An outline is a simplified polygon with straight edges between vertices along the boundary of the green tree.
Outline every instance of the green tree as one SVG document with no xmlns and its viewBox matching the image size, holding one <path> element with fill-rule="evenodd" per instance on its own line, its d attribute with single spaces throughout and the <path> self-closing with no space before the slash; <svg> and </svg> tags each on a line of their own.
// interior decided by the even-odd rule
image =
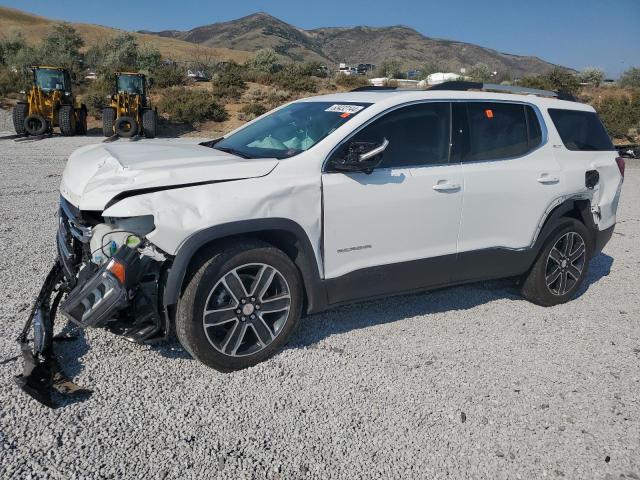
<svg viewBox="0 0 640 480">
<path fill-rule="evenodd" d="M 134 34 L 124 32 L 115 35 L 102 44 L 90 47 L 86 55 L 86 65 L 102 73 L 120 70 L 136 70 L 138 66 L 138 47 Z"/>
<path fill-rule="evenodd" d="M 60 66 L 69 69 L 73 77 L 77 79 L 82 75 L 82 66 L 83 58 L 80 50 L 84 45 L 84 41 L 78 32 L 70 24 L 55 24 L 51 28 L 40 44 L 36 48 L 39 54 L 40 62 L 53 66 Z"/>
<path fill-rule="evenodd" d="M 574 74 L 566 70 L 556 66 L 552 71 L 547 74 L 546 76 L 553 90 L 561 91 L 573 94 L 577 93 L 580 87 L 578 77 Z"/>
<path fill-rule="evenodd" d="M 619 83 L 620 86 L 628 88 L 640 88 L 640 67 L 631 67 L 624 72 L 620 78 Z"/>
<path fill-rule="evenodd" d="M 601 84 L 605 77 L 605 73 L 601 70 L 594 67 L 587 67 L 581 71 L 578 75 L 579 81 L 583 83 L 587 83 L 593 85 L 597 87 Z"/>
<path fill-rule="evenodd" d="M 152 44 L 146 44 L 138 49 L 136 62 L 138 70 L 142 70 L 148 72 L 160 65 L 162 58 L 160 51 Z"/>
</svg>

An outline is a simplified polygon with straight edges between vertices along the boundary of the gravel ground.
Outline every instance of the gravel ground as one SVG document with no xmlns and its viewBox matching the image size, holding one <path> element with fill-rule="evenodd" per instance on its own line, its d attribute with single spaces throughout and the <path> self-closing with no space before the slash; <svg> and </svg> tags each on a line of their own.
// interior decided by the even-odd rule
<svg viewBox="0 0 640 480">
<path fill-rule="evenodd" d="M 587 283 L 576 301 L 546 310 L 521 300 L 507 282 L 491 282 L 341 308 L 305 319 L 286 350 L 257 367 L 231 374 L 220 374 L 191 359 L 176 342 L 153 348 L 135 345 L 99 330 L 88 331 L 61 355 L 64 368 L 79 384 L 95 389 L 93 398 L 52 411 L 35 403 L 11 384 L 20 364 L 13 362 L 0 366 L 0 478 L 271 478 L 275 479 L 310 478 L 590 478 L 640 478 L 640 302 L 637 285 L 640 262 L 640 167 L 630 161 L 615 235 L 603 253 L 593 260 Z M 65 159 L 73 149 L 100 138 L 54 138 L 29 143 L 0 138 L 0 277 L 3 301 L 0 305 L 0 360 L 18 354 L 15 339 L 54 256 L 57 190 Z"/>
<path fill-rule="evenodd" d="M 5 132 L 13 131 L 12 111 L 0 108 L 0 132 L 7 131 Z"/>
</svg>

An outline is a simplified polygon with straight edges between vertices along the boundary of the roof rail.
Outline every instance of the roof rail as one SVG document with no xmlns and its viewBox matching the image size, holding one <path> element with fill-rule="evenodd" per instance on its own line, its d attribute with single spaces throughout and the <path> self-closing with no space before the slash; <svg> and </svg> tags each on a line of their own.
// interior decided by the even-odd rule
<svg viewBox="0 0 640 480">
<path fill-rule="evenodd" d="M 397 90 L 397 87 L 389 86 L 377 86 L 369 85 L 371 86 L 366 86 L 360 87 L 350 90 L 350 92 L 356 92 L 377 91 L 388 91 Z"/>
<path fill-rule="evenodd" d="M 475 90 L 492 91 L 519 94 L 530 94 L 545 97 L 556 98 L 563 100 L 576 101 L 575 97 L 569 93 L 561 91 L 554 91 L 518 86 L 512 86 L 486 83 L 463 81 L 449 81 L 443 83 L 431 86 L 428 90 L 449 90 L 460 91 Z"/>
</svg>

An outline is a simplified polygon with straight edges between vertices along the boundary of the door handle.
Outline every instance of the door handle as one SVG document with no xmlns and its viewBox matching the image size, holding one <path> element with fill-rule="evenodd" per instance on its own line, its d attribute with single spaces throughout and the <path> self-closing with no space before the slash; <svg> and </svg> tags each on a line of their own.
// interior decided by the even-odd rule
<svg viewBox="0 0 640 480">
<path fill-rule="evenodd" d="M 559 178 L 554 176 L 550 176 L 547 174 L 542 174 L 536 181 L 542 184 L 554 184 L 559 183 L 560 179 Z"/>
<path fill-rule="evenodd" d="M 432 187 L 434 190 L 443 192 L 460 190 L 461 186 L 459 184 L 451 183 L 444 181 L 446 182 L 438 183 Z"/>
</svg>

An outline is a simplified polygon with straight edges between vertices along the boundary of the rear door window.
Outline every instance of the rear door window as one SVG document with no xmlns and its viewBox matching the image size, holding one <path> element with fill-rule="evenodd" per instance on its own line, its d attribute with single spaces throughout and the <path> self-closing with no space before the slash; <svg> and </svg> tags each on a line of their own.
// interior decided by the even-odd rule
<svg viewBox="0 0 640 480">
<path fill-rule="evenodd" d="M 548 112 L 566 148 L 573 151 L 610 151 L 615 149 L 606 130 L 595 112 L 558 109 L 549 109 Z"/>
<path fill-rule="evenodd" d="M 525 107 L 521 104 L 516 104 L 493 102 L 468 102 L 467 107 L 467 112 L 469 128 L 469 150 L 464 159 L 468 161 L 498 160 L 523 155 L 529 151 L 529 132 Z"/>
</svg>

